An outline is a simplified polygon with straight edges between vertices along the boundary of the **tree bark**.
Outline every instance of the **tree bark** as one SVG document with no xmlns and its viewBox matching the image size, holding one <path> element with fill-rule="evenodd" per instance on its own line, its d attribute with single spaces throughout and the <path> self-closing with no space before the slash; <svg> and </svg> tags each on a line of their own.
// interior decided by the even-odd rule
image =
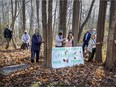
<svg viewBox="0 0 116 87">
<path fill-rule="evenodd" d="M 33 31 L 33 25 L 34 13 L 33 4 L 32 0 L 31 1 L 31 9 L 30 22 L 30 30 L 29 31 L 30 37 L 32 37 Z"/>
<path fill-rule="evenodd" d="M 48 31 L 47 34 L 47 62 L 46 66 L 49 67 L 51 67 L 51 58 L 52 54 L 51 56 L 52 52 L 52 0 L 49 0 L 48 3 L 48 18 L 47 31 Z"/>
<path fill-rule="evenodd" d="M 105 22 L 105 18 L 107 6 L 107 1 L 104 1 L 100 0 L 99 14 L 98 18 L 97 29 L 97 42 L 103 43 L 101 42 L 103 42 L 104 34 Z M 98 45 L 96 45 L 96 56 L 95 60 L 98 61 L 102 61 L 102 44 Z"/>
<path fill-rule="evenodd" d="M 59 29 L 63 31 L 63 36 L 66 37 L 66 22 L 67 8 L 67 0 L 60 0 L 60 16 L 59 25 Z"/>
<path fill-rule="evenodd" d="M 12 30 L 12 37 L 13 35 L 12 39 L 13 45 L 15 49 L 17 49 L 17 45 L 14 38 L 14 27 L 16 18 L 17 8 L 17 0 L 15 0 L 15 13 L 13 10 L 13 1 L 11 0 L 11 4 L 12 14 L 12 22 L 10 26 Z"/>
<path fill-rule="evenodd" d="M 40 1 L 38 0 L 36 0 L 36 13 L 37 17 L 38 29 L 40 27 L 39 22 L 39 5 Z"/>
<path fill-rule="evenodd" d="M 108 38 L 107 51 L 107 55 L 105 63 L 105 68 L 109 70 L 116 70 L 116 44 L 114 44 L 114 40 L 116 40 L 116 1 L 114 0 L 111 1 L 110 12 L 110 20 L 109 29 Z"/>
<path fill-rule="evenodd" d="M 85 20 L 80 27 L 78 37 L 78 43 L 80 40 L 81 34 L 83 30 L 84 27 L 88 21 L 90 17 L 92 10 L 95 0 L 93 0 L 90 7 L 88 14 Z"/>
<path fill-rule="evenodd" d="M 74 36 L 74 46 L 77 46 L 78 38 L 79 24 L 79 16 L 80 4 L 79 0 L 74 0 L 73 5 L 73 16 L 72 25 L 72 29 Z"/>
<path fill-rule="evenodd" d="M 42 0 L 42 27 L 43 31 L 44 45 L 44 53 L 45 65 L 44 63 L 45 67 L 47 63 L 47 19 L 46 6 L 46 0 Z"/>
<path fill-rule="evenodd" d="M 56 26 L 55 28 L 56 22 L 56 14 L 58 3 L 58 1 L 56 0 L 55 11 L 54 12 L 54 16 L 53 29 L 53 34 L 54 32 L 53 38 L 55 36 L 55 32 Z"/>
<path fill-rule="evenodd" d="M 23 29 L 22 27 L 24 33 L 26 22 L 25 18 L 26 20 L 25 15 L 25 0 L 22 0 L 22 9 L 23 21 Z"/>
</svg>

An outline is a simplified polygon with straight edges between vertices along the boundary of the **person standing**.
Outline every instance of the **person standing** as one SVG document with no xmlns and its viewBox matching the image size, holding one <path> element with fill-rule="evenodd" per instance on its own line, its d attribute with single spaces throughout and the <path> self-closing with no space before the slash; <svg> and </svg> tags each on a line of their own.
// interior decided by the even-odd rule
<svg viewBox="0 0 116 87">
<path fill-rule="evenodd" d="M 64 41 L 63 36 L 63 32 L 60 30 L 58 33 L 58 35 L 56 35 L 56 43 L 55 47 L 62 47 L 63 45 L 63 39 Z"/>
<path fill-rule="evenodd" d="M 98 45 L 103 43 L 102 42 L 100 43 L 101 42 L 96 43 L 96 39 L 96 35 L 94 34 L 92 34 L 88 45 L 88 54 L 89 52 L 88 62 L 92 61 L 96 52 L 96 44 Z"/>
<path fill-rule="evenodd" d="M 21 37 L 23 44 L 21 45 L 21 49 L 28 49 L 29 47 L 30 36 L 29 35 L 27 31 L 28 30 L 25 30 L 23 36 L 22 34 L 22 39 Z"/>
<path fill-rule="evenodd" d="M 40 61 L 39 60 L 40 50 L 41 44 L 43 41 L 41 35 L 39 33 L 39 29 L 36 29 L 34 34 L 32 35 L 31 44 L 31 61 L 33 64 L 35 55 L 36 53 L 36 62 Z"/>
<path fill-rule="evenodd" d="M 87 52 L 88 43 L 91 37 L 91 30 L 92 32 L 91 28 L 90 30 L 86 32 L 83 38 L 83 46 L 82 44 L 83 52 L 84 54 L 85 50 L 86 49 Z M 85 48 L 85 47 L 86 47 L 87 48 Z"/>
<path fill-rule="evenodd" d="M 6 42 L 7 42 L 5 49 L 8 49 L 9 48 L 9 44 L 12 38 L 12 29 L 11 31 L 8 25 L 7 26 L 4 31 L 4 38 L 6 38 Z"/>
<path fill-rule="evenodd" d="M 71 34 L 69 34 L 67 38 L 64 42 L 65 43 L 65 47 L 73 47 L 74 45 L 73 39 L 73 35 Z"/>
</svg>

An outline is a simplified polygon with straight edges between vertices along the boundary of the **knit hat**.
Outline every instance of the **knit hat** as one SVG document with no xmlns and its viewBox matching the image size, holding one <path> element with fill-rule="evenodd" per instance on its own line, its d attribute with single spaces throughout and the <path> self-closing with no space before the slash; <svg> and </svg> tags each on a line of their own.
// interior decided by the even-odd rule
<svg viewBox="0 0 116 87">
<path fill-rule="evenodd" d="M 23 31 L 27 33 L 27 30 Z"/>
<path fill-rule="evenodd" d="M 35 34 L 39 34 L 40 32 L 40 30 L 39 29 L 35 29 Z"/>
</svg>

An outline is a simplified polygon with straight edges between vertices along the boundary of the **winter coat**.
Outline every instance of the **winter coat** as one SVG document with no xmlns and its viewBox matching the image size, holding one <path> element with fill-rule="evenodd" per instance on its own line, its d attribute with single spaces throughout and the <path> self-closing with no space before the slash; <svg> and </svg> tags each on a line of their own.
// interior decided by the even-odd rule
<svg viewBox="0 0 116 87">
<path fill-rule="evenodd" d="M 40 48 L 42 41 L 41 35 L 39 35 L 33 34 L 31 42 L 31 50 L 40 50 Z"/>
<path fill-rule="evenodd" d="M 4 38 L 12 38 L 12 31 L 10 29 L 6 28 L 5 27 L 4 34 Z"/>
<path fill-rule="evenodd" d="M 84 42 L 89 42 L 90 38 L 91 38 L 91 36 L 90 32 L 87 31 L 84 36 L 83 41 Z"/>
<path fill-rule="evenodd" d="M 62 46 L 63 36 L 61 35 L 57 35 L 56 38 L 56 46 Z"/>
<path fill-rule="evenodd" d="M 30 37 L 28 34 L 23 34 L 21 40 L 22 38 L 22 42 L 27 43 L 29 43 Z"/>
<path fill-rule="evenodd" d="M 88 51 L 92 53 L 92 49 L 95 48 L 96 48 L 96 40 L 94 39 L 95 40 L 91 39 L 90 39 L 88 47 Z"/>
</svg>

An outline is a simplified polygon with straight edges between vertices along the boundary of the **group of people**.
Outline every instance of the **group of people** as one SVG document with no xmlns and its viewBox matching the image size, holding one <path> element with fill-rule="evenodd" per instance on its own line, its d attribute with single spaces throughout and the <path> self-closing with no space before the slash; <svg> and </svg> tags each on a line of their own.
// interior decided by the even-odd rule
<svg viewBox="0 0 116 87">
<path fill-rule="evenodd" d="M 103 44 L 99 42 L 96 42 L 96 38 L 97 32 L 96 34 L 96 29 L 90 29 L 90 30 L 86 32 L 83 38 L 83 45 L 82 46 L 84 54 L 89 54 L 88 58 L 88 62 L 92 61 L 94 57 L 96 50 L 96 45 L 99 44 Z"/>
<path fill-rule="evenodd" d="M 36 54 L 36 62 L 40 61 L 39 60 L 39 56 L 40 52 L 41 43 L 43 43 L 43 40 L 39 32 L 39 29 L 36 29 L 34 34 L 32 35 L 31 42 L 31 62 L 34 63 L 34 58 Z M 29 49 L 30 37 L 30 36 L 27 31 L 28 30 L 25 30 L 21 38 L 22 42 L 21 49 Z M 12 37 L 12 30 L 9 28 L 8 24 L 4 31 L 4 38 L 6 38 L 7 44 L 6 45 L 6 49 L 8 49 L 10 41 L 11 41 Z"/>
<path fill-rule="evenodd" d="M 96 51 L 96 44 L 103 44 L 99 42 L 100 43 L 96 43 L 96 38 L 97 32 L 96 34 L 96 29 L 91 29 L 89 30 L 85 33 L 85 34 L 83 38 L 83 45 L 82 46 L 84 55 L 85 54 L 89 54 L 88 58 L 88 62 L 91 61 L 92 61 Z M 59 47 L 63 47 L 63 43 L 64 45 L 64 47 L 73 47 L 74 45 L 74 40 L 73 35 L 71 31 L 71 29 L 69 32 L 67 38 L 63 38 L 63 33 L 61 30 L 57 33 L 59 34 L 56 36 L 56 45 L 54 46 Z"/>
<path fill-rule="evenodd" d="M 96 34 L 96 29 L 91 29 L 89 30 L 84 34 L 82 47 L 84 55 L 86 52 L 89 56 L 88 57 L 88 62 L 92 61 L 94 57 L 96 50 L 96 45 L 99 45 L 103 43 L 101 42 L 96 42 L 96 38 L 97 32 Z M 42 43 L 44 42 L 39 32 L 39 29 L 36 29 L 34 34 L 32 35 L 31 42 L 31 61 L 33 64 L 35 55 L 36 53 L 36 62 L 40 61 L 39 60 L 40 48 Z M 73 47 L 74 45 L 74 39 L 72 31 L 70 30 L 68 34 L 67 38 L 63 38 L 63 34 L 62 30 L 59 30 L 58 33 L 58 35 L 56 35 L 56 42 L 55 47 Z M 26 29 L 23 34 L 21 40 L 22 38 L 22 42 L 21 49 L 29 49 L 30 45 L 29 47 L 30 40 L 30 36 L 27 31 Z M 11 41 L 12 37 L 12 31 L 9 27 L 8 24 L 4 31 L 4 38 L 6 38 L 6 43 L 7 41 L 6 48 L 7 49 L 8 49 L 10 41 Z M 116 45 L 116 40 L 114 40 L 114 44 Z"/>
<path fill-rule="evenodd" d="M 57 36 L 56 34 L 56 43 L 55 47 L 63 47 L 63 43 L 65 47 L 73 47 L 74 45 L 74 40 L 73 35 L 71 31 L 69 32 L 67 38 L 63 38 L 63 33 L 60 29 Z"/>
</svg>

